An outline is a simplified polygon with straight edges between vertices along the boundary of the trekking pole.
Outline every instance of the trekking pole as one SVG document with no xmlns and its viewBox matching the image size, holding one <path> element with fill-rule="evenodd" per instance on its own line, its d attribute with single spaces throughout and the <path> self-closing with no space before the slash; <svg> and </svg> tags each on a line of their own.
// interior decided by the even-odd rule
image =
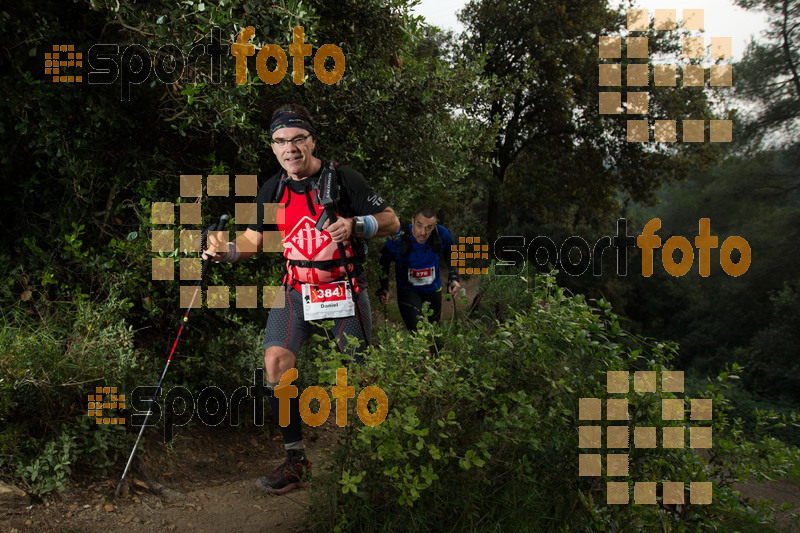
<svg viewBox="0 0 800 533">
<path fill-rule="evenodd" d="M 152 411 L 152 405 L 156 400 L 182 332 L 188 323 L 188 316 L 196 298 L 201 285 L 203 281 L 211 260 L 204 260 L 201 270 L 200 278 L 195 286 L 195 290 L 190 303 L 183 316 L 179 330 L 173 344 L 163 371 L 146 413 L 145 417 L 121 478 L 118 483 L 115 491 L 114 500 L 118 497 L 120 491 L 130 467 L 137 448 L 144 431 L 146 427 L 146 423 Z M 223 214 L 220 218 L 218 224 L 213 224 L 201 235 L 201 251 L 205 249 L 207 234 L 214 231 L 222 231 L 229 220 L 228 214 Z"/>
<path fill-rule="evenodd" d="M 332 162 L 330 168 L 324 168 L 321 177 L 320 203 L 324 207 L 324 211 L 318 220 L 315 226 L 317 230 L 321 231 L 325 220 L 329 220 L 329 224 L 334 224 L 338 219 L 336 212 L 336 206 L 338 199 L 338 191 L 334 187 L 335 173 Z M 361 315 L 353 282 L 353 276 L 347 265 L 343 263 L 347 285 L 351 293 L 365 344 L 367 343 L 367 338 L 366 330 Z M 347 260 L 346 252 L 343 244 L 339 241 L 337 248 L 341 261 L 344 262 Z"/>
<path fill-rule="evenodd" d="M 453 308 L 453 313 L 451 322 L 455 321 L 457 318 L 457 310 L 456 299 L 455 295 L 449 295 L 452 302 Z M 454 285 L 454 281 L 450 281 L 449 288 L 452 289 Z"/>
</svg>

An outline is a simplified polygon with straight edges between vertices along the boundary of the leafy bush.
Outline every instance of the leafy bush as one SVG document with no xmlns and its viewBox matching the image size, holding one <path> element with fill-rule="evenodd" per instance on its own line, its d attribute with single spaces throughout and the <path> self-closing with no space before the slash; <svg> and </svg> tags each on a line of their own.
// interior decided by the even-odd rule
<svg viewBox="0 0 800 533">
<path fill-rule="evenodd" d="M 30 492 L 41 495 L 55 490 L 62 492 L 72 472 L 72 466 L 77 457 L 74 438 L 66 432 L 62 432 L 57 440 L 48 442 L 42 452 L 28 464 L 20 463 L 17 470 L 18 475 L 26 481 Z"/>
<path fill-rule="evenodd" d="M 112 429 L 95 423 L 86 416 L 87 394 L 93 393 L 96 386 L 116 386 L 123 390 L 141 375 L 154 376 L 151 362 L 134 349 L 132 328 L 126 322 L 124 317 L 131 304 L 113 295 L 103 301 L 80 300 L 69 304 L 53 305 L 48 315 L 32 318 L 19 307 L 12 307 L 0 315 L 0 378 L 1 397 L 0 408 L 0 468 L 25 480 L 30 491 L 37 494 L 63 490 L 77 462 L 105 474 L 116 458 L 116 451 L 127 446 L 124 428 Z"/>
<path fill-rule="evenodd" d="M 180 364 L 176 366 L 175 372 L 181 372 L 185 385 L 191 389 L 214 385 L 229 393 L 253 380 L 253 368 L 264 368 L 264 323 L 250 322 L 241 326 L 237 325 L 227 326 L 204 338 L 203 342 L 193 339 L 183 345 L 182 353 L 187 356 L 180 360 Z"/>
<path fill-rule="evenodd" d="M 119 460 L 132 445 L 135 435 L 126 433 L 124 426 L 118 425 L 96 425 L 93 420 L 85 416 L 79 416 L 73 426 L 62 425 L 60 434 L 53 440 L 48 441 L 43 447 L 40 453 L 30 460 L 21 460 L 17 463 L 16 472 L 32 494 L 41 495 L 55 491 L 60 493 L 64 491 L 79 466 L 97 475 L 107 475 L 112 467 L 117 466 Z"/>
<path fill-rule="evenodd" d="M 527 277 L 530 269 L 527 261 L 521 272 L 521 277 L 511 276 L 482 275 L 479 279 L 478 289 L 470 311 L 470 316 L 481 316 L 503 320 L 509 316 L 513 316 L 515 311 L 521 311 L 532 308 L 534 304 L 533 292 L 523 289 L 531 280 Z M 495 271 L 494 262 L 490 269 L 491 273 Z M 533 278 L 534 282 L 538 278 Z"/>
<path fill-rule="evenodd" d="M 766 510 L 744 507 L 730 480 L 781 473 L 797 460 L 797 451 L 775 440 L 749 441 L 737 421 L 728 419 L 729 405 L 722 392 L 732 373 L 708 383 L 704 396 L 714 401 L 713 448 L 710 458 L 691 449 L 630 449 L 630 481 L 713 481 L 715 489 L 711 506 L 687 505 L 673 510 L 657 505 L 607 505 L 605 481 L 622 479 L 578 476 L 578 398 L 604 398 L 607 370 L 665 370 L 675 347 L 632 337 L 623 330 L 607 302 L 600 301 L 594 309 L 580 296 L 570 297 L 548 276 L 538 277 L 528 298 L 539 305 L 526 309 L 518 308 L 505 322 L 475 321 L 448 334 L 428 324 L 415 335 L 379 330 L 380 341 L 363 368 L 362 381 L 380 386 L 390 398 L 389 415 L 375 428 L 351 422 L 341 445 L 331 460 L 330 474 L 318 480 L 311 525 L 322 530 L 352 531 L 437 530 L 601 530 L 625 527 L 635 530 L 715 528 L 734 515 L 750 521 L 768 521 Z M 628 392 L 630 426 L 662 426 L 660 407 L 662 397 L 675 397 L 670 393 L 643 394 Z M 320 357 L 321 378 L 333 381 L 336 353 Z M 431 348 L 429 338 L 436 333 L 444 341 Z"/>
<path fill-rule="evenodd" d="M 37 423 L 44 425 L 69 413 L 70 400 L 75 400 L 96 384 L 125 381 L 132 372 L 146 364 L 134 348 L 132 328 L 123 320 L 130 303 L 113 295 L 104 301 L 79 301 L 56 310 L 38 320 L 31 319 L 17 307 L 0 316 L 0 349 L 5 355 L 0 364 L 0 378 L 6 391 L 2 418 L 20 416 L 33 417 Z"/>
</svg>

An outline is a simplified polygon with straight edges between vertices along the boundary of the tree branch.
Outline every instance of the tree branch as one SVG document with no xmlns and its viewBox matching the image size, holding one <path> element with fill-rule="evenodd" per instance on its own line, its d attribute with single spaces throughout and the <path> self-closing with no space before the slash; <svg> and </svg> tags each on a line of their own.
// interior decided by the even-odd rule
<svg viewBox="0 0 800 533">
<path fill-rule="evenodd" d="M 791 50 L 789 44 L 789 32 L 787 28 L 789 14 L 788 13 L 788 5 L 789 0 L 783 0 L 782 5 L 783 22 L 782 23 L 782 47 L 787 63 L 792 75 L 792 79 L 797 93 L 797 98 L 800 98 L 800 76 L 797 71 L 796 67 L 792 58 Z"/>
</svg>

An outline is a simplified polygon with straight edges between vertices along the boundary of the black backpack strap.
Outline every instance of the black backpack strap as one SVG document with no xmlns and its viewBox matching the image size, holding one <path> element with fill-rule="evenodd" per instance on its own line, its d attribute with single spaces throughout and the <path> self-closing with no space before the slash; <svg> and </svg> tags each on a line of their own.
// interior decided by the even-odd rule
<svg viewBox="0 0 800 533">
<path fill-rule="evenodd" d="M 342 175 L 336 170 L 341 163 L 332 161 L 323 160 L 323 172 L 321 177 L 326 179 L 320 180 L 318 190 L 316 191 L 321 202 L 323 195 L 329 195 L 336 200 L 338 209 L 341 214 L 347 216 L 347 211 L 353 212 L 351 206 L 339 203 L 341 199 L 342 179 Z M 352 235 L 351 242 L 355 256 L 362 258 L 361 263 L 366 257 L 366 251 L 367 247 L 365 239 Z M 322 226 L 327 218 L 327 214 L 323 212 L 317 221 L 316 228 L 321 231 Z M 329 191 L 323 190 L 327 187 L 331 187 Z M 332 174 L 335 179 L 330 179 Z"/>
<path fill-rule="evenodd" d="M 398 253 L 400 256 L 407 257 L 409 256 L 412 250 L 412 241 L 411 234 L 405 230 L 402 230 L 401 243 Z M 434 230 L 431 240 L 430 249 L 436 254 L 440 254 L 443 247 L 443 242 L 439 233 L 438 224 Z"/>
<path fill-rule="evenodd" d="M 301 268 L 311 268 L 323 270 L 331 270 L 339 267 L 353 265 L 359 265 L 363 263 L 366 257 L 353 256 L 345 259 L 339 259 L 320 261 L 292 260 L 288 261 L 290 266 Z"/>
<path fill-rule="evenodd" d="M 401 243 L 398 252 L 399 255 L 406 258 L 411 254 L 412 248 L 411 235 L 404 229 L 401 234 Z"/>
<path fill-rule="evenodd" d="M 436 224 L 432 238 L 431 246 L 431 250 L 437 255 L 441 253 L 443 245 L 443 242 L 438 230 L 439 225 Z"/>
<path fill-rule="evenodd" d="M 335 171 L 336 165 L 334 162 L 327 162 L 323 161 L 323 165 L 319 182 L 314 187 L 314 191 L 317 195 L 318 201 L 327 207 L 320 215 L 315 226 L 317 230 L 321 231 L 325 222 L 330 216 L 329 209 L 331 206 L 338 207 L 339 193 L 340 189 L 339 184 L 339 174 Z"/>
<path fill-rule="evenodd" d="M 279 203 L 287 186 L 288 181 L 290 178 L 286 173 L 282 171 L 280 175 L 278 184 L 276 188 L 276 193 L 274 198 L 273 203 Z"/>
<path fill-rule="evenodd" d="M 351 275 L 356 271 L 351 267 L 363 264 L 366 259 L 366 252 L 364 240 L 352 235 L 351 240 L 354 256 L 349 258 L 342 258 L 333 260 L 319 261 L 289 260 L 289 265 L 301 268 L 313 268 L 327 270 L 344 266 Z M 316 194 L 318 200 L 322 203 L 323 197 L 328 196 L 338 202 L 341 188 L 341 174 L 335 169 L 341 164 L 337 162 L 322 160 L 322 168 L 321 179 L 314 189 L 307 191 L 307 198 L 311 202 L 309 194 Z M 328 217 L 327 211 L 323 211 L 317 221 L 316 227 L 319 231 Z"/>
</svg>

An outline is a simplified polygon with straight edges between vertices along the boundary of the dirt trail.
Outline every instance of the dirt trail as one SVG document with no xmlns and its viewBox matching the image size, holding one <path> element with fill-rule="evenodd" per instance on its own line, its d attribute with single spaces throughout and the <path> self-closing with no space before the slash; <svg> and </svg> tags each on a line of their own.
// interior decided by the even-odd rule
<svg viewBox="0 0 800 533">
<path fill-rule="evenodd" d="M 67 533 L 109 531 L 142 533 L 156 531 L 224 532 L 229 533 L 272 531 L 280 533 L 302 531 L 310 500 L 310 490 L 297 490 L 282 496 L 271 496 L 255 488 L 255 479 L 271 472 L 284 458 L 283 444 L 274 427 L 208 427 L 194 425 L 178 434 L 170 445 L 165 445 L 154 431 L 146 433 L 145 453 L 139 450 L 154 480 L 168 489 L 162 497 L 153 493 L 133 470 L 128 474 L 128 488 L 116 501 L 112 501 L 122 464 L 105 480 L 94 479 L 72 484 L 62 497 L 50 497 L 9 514 L 0 515 L 0 532 L 54 532 Z M 340 429 L 330 420 L 318 428 L 305 427 L 304 435 L 314 472 L 319 472 L 320 465 L 336 445 Z M 464 283 L 470 302 L 458 304 L 458 316 L 462 318 L 475 294 L 478 276 Z M 453 308 L 451 301 L 443 301 L 442 320 L 450 320 Z M 376 314 L 374 320 L 383 321 L 383 316 Z M 179 496 L 171 501 L 167 495 Z"/>
<path fill-rule="evenodd" d="M 85 532 L 114 531 L 142 533 L 156 531 L 226 532 L 230 533 L 272 531 L 280 533 L 304 531 L 303 525 L 310 502 L 309 489 L 297 490 L 282 496 L 267 495 L 255 487 L 255 480 L 273 470 L 284 457 L 282 441 L 262 428 L 211 428 L 196 426 L 186 430 L 168 446 L 160 442 L 147 442 L 146 464 L 155 480 L 169 490 L 164 493 L 177 497 L 158 496 L 148 489 L 140 476 L 133 472 L 128 475 L 128 491 L 112 502 L 114 492 L 120 471 L 105 480 L 73 485 L 62 498 L 41 502 L 0 517 L 0 532 Z M 307 428 L 305 438 L 315 473 L 336 444 L 340 429 L 329 421 L 318 428 Z"/>
<path fill-rule="evenodd" d="M 162 531 L 246 533 L 267 531 L 281 533 L 293 533 L 306 531 L 303 525 L 313 494 L 309 489 L 297 490 L 282 496 L 266 495 L 255 487 L 254 479 L 271 471 L 283 458 L 283 447 L 279 435 L 270 435 L 264 428 L 213 428 L 194 426 L 177 436 L 171 447 L 159 442 L 147 442 L 146 463 L 156 481 L 177 495 L 174 499 L 158 496 L 145 488 L 140 475 L 132 471 L 128 478 L 130 490 L 111 503 L 120 471 L 105 480 L 74 484 L 63 498 L 35 504 L 0 517 L 0 532 L 36 532 L 87 533 L 111 531 L 142 533 Z M 306 428 L 305 439 L 315 473 L 335 447 L 342 430 L 329 421 L 318 428 Z M 783 502 L 800 502 L 800 486 L 786 481 L 776 481 L 763 484 L 749 483 L 736 485 L 748 498 L 773 500 L 776 511 Z M 778 512 L 779 523 L 788 530 L 797 530 L 787 513 Z"/>
<path fill-rule="evenodd" d="M 33 504 L 10 514 L 0 515 L 0 532 L 54 532 L 67 533 L 111 531 L 142 533 L 161 531 L 218 532 L 232 533 L 269 531 L 280 533 L 305 532 L 303 525 L 311 500 L 312 492 L 306 488 L 281 496 L 266 495 L 255 487 L 255 479 L 272 471 L 284 458 L 282 440 L 270 420 L 265 427 L 207 427 L 198 424 L 182 431 L 170 445 L 163 444 L 155 433 L 148 433 L 143 456 L 153 479 L 179 497 L 171 499 L 149 491 L 137 473 L 132 471 L 128 478 L 130 490 L 111 503 L 122 465 L 106 480 L 93 480 L 72 485 L 64 497 Z M 342 430 L 330 420 L 318 428 L 304 427 L 304 437 L 315 474 L 334 449 Z M 735 487 L 751 499 L 772 499 L 777 510 L 783 502 L 800 503 L 800 486 L 786 481 L 778 481 L 763 484 L 747 483 Z M 458 304 L 458 318 L 462 318 L 475 295 L 478 280 L 476 276 L 465 283 L 469 302 Z M 453 304 L 443 301 L 442 320 L 450 320 Z M 789 529 L 793 527 L 788 514 L 777 512 L 780 524 Z"/>
<path fill-rule="evenodd" d="M 736 483 L 732 486 L 746 497 L 755 501 L 762 500 L 768 500 L 773 502 L 771 506 L 774 510 L 779 524 L 789 531 L 800 531 L 799 524 L 791 519 L 791 511 L 781 511 L 781 506 L 786 503 L 792 503 L 800 507 L 800 486 L 789 481 L 782 480 L 759 483 L 752 482 L 744 483 Z"/>
</svg>

